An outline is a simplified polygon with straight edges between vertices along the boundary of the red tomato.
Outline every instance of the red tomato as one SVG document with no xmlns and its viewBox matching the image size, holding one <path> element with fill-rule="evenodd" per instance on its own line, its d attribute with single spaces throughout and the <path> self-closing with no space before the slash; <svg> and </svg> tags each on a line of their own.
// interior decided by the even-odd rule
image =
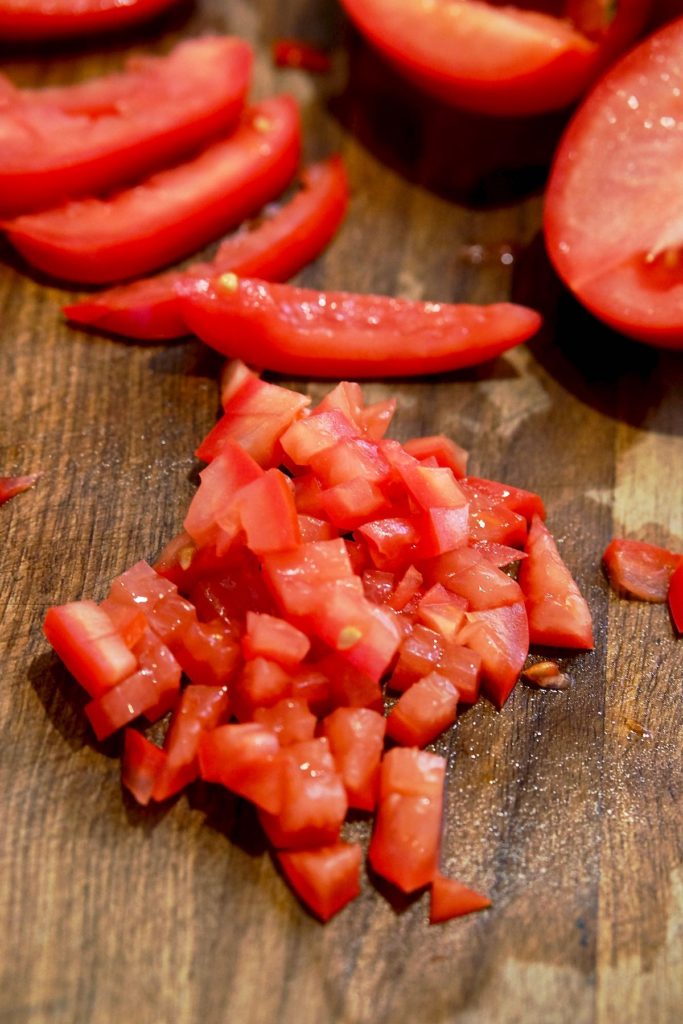
<svg viewBox="0 0 683 1024">
<path fill-rule="evenodd" d="M 603 563 L 611 584 L 615 590 L 627 596 L 649 601 L 658 602 L 666 602 L 672 575 L 679 565 L 683 563 L 683 554 L 678 554 L 652 544 L 635 540 L 615 539 L 610 542 L 603 555 Z"/>
<path fill-rule="evenodd" d="M 360 893 L 360 869 L 362 855 L 360 845 L 341 842 L 311 850 L 283 851 L 278 853 L 278 860 L 285 875 L 299 897 L 322 921 L 327 921 Z"/>
<path fill-rule="evenodd" d="M 586 602 L 560 555 L 554 540 L 538 515 L 533 517 L 525 549 L 527 557 L 521 564 L 519 572 L 519 582 L 525 597 L 531 643 L 590 650 L 594 646 L 591 614 Z"/>
<path fill-rule="evenodd" d="M 242 276 L 254 276 L 273 281 L 285 281 L 318 256 L 334 235 L 345 213 L 348 197 L 348 187 L 345 170 L 340 158 L 334 157 L 312 165 L 302 173 L 302 189 L 290 200 L 275 211 L 265 210 L 266 215 L 246 230 L 242 229 L 221 244 L 213 260 L 106 291 L 84 301 L 64 308 L 65 315 L 75 322 L 130 337 L 155 340 L 182 336 L 187 330 L 181 315 L 177 287 L 189 277 L 215 276 L 230 271 Z"/>
<path fill-rule="evenodd" d="M 380 765 L 386 728 L 386 720 L 383 715 L 368 707 L 339 707 L 323 720 L 323 734 L 328 738 L 334 759 L 345 786 L 350 807 L 371 811 L 376 803 L 378 790 Z"/>
<path fill-rule="evenodd" d="M 465 886 L 457 880 L 437 874 L 432 883 L 430 909 L 430 923 L 441 923 L 456 917 L 487 908 L 491 906 L 491 899 Z"/>
<path fill-rule="evenodd" d="M 281 372 L 323 377 L 354 376 L 365 378 L 435 373 L 483 362 L 532 336 L 542 323 L 539 315 L 528 308 L 507 303 L 480 306 L 417 302 L 403 299 L 346 293 L 322 293 L 306 289 L 225 275 L 221 278 L 197 281 L 183 298 L 183 315 L 190 330 L 223 354 L 255 361 L 262 367 Z"/>
<path fill-rule="evenodd" d="M 0 478 L 0 505 L 9 500 L 13 497 L 31 488 L 38 479 L 40 474 L 32 474 L 32 475 L 12 477 L 6 476 Z"/>
<path fill-rule="evenodd" d="M 133 728 L 127 728 L 124 733 L 124 745 L 121 769 L 122 783 L 134 797 L 139 804 L 147 805 L 152 798 L 152 794 L 157 776 L 166 758 L 165 752 Z"/>
<path fill-rule="evenodd" d="M 0 163 L 0 214 L 5 217 L 58 204 L 68 198 L 99 193 L 126 184 L 183 157 L 231 128 L 239 116 L 248 87 L 252 58 L 248 45 L 234 38 L 209 36 L 179 44 L 168 56 L 132 62 L 124 74 L 103 79 L 91 91 L 96 93 L 98 111 L 93 114 L 86 99 L 84 112 L 68 110 L 69 103 L 60 101 L 66 90 L 51 93 L 15 91 L 0 111 L 0 132 L 4 141 Z M 76 95 L 85 99 L 86 87 L 76 86 Z M 126 85 L 126 75 L 133 81 Z"/>
<path fill-rule="evenodd" d="M 683 633 L 683 559 L 674 571 L 671 576 L 668 595 L 668 600 L 670 612 L 676 629 L 679 633 Z"/>
<path fill-rule="evenodd" d="M 176 0 L 129 0 L 124 4 L 116 0 L 0 0 L 0 39 L 30 41 L 73 37 L 118 30 L 150 19 L 173 4 Z"/>
<path fill-rule="evenodd" d="M 620 332 L 655 345 L 677 348 L 683 347 L 683 278 L 680 271 L 682 242 L 679 186 L 672 170 L 683 158 L 678 96 L 683 86 L 683 70 L 679 58 L 683 40 L 683 18 L 657 32 L 616 64 L 602 78 L 576 114 L 558 148 L 547 191 L 544 220 L 547 250 L 562 280 L 592 313 Z"/>
<path fill-rule="evenodd" d="M 137 670 L 137 660 L 120 635 L 110 617 L 92 601 L 77 601 L 49 608 L 45 619 L 44 631 L 46 638 L 71 673 L 85 690 L 94 698 L 104 694 Z"/>
<path fill-rule="evenodd" d="M 274 731 L 258 723 L 222 725 L 212 730 L 201 734 L 198 746 L 198 759 L 201 777 L 208 781 L 222 784 L 235 793 L 252 801 L 259 807 L 273 813 L 280 809 L 282 800 L 280 763 L 277 759 L 280 744 Z"/>
<path fill-rule="evenodd" d="M 608 60 L 637 36 L 647 16 L 649 4 L 640 0 L 622 0 L 607 30 L 596 32 L 577 4 L 559 5 L 560 17 L 479 0 L 436 0 L 428 5 L 416 0 L 341 0 L 346 11 L 374 46 L 405 75 L 427 92 L 447 102 L 483 113 L 508 115 L 531 114 L 562 107 L 578 98 Z M 589 38 L 581 30 L 584 23 L 596 40 Z M 577 14 L 574 24 L 565 14 Z"/>
<path fill-rule="evenodd" d="M 416 682 L 405 691 L 389 714 L 387 721 L 387 733 L 392 739 L 405 746 L 416 746 L 423 747 L 434 740 L 455 721 L 459 695 L 457 690 L 446 677 L 435 671 Z"/>
<path fill-rule="evenodd" d="M 298 110 L 293 99 L 283 96 L 264 101 L 248 111 L 233 134 L 209 147 L 188 163 L 177 165 L 107 199 L 80 199 L 41 213 L 27 214 L 4 224 L 9 239 L 29 263 L 56 277 L 85 283 L 103 283 L 139 275 L 189 255 L 227 229 L 232 228 L 280 193 L 294 175 L 299 155 L 300 134 Z"/>
<path fill-rule="evenodd" d="M 502 707 L 514 687 L 526 659 L 529 647 L 529 626 L 524 602 L 520 602 L 506 606 L 467 613 L 467 623 L 458 635 L 458 642 L 476 652 L 481 657 L 481 678 L 484 692 L 497 707 Z"/>
<path fill-rule="evenodd" d="M 319 48 L 315 47 L 300 40 L 290 39 L 281 39 L 274 42 L 273 47 L 273 58 L 276 65 L 282 67 L 298 68 L 317 73 L 327 73 L 331 67 L 331 60 L 329 54 Z"/>
</svg>

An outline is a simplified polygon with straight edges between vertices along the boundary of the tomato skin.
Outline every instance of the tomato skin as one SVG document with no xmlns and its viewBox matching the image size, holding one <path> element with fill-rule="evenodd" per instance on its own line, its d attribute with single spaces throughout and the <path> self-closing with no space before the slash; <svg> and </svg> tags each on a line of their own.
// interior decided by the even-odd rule
<svg viewBox="0 0 683 1024">
<path fill-rule="evenodd" d="M 286 281 L 319 255 L 332 238 L 344 217 L 348 200 L 348 184 L 343 164 L 339 156 L 308 166 L 302 173 L 302 189 L 290 200 L 249 230 L 241 229 L 222 243 L 211 263 L 196 263 L 182 271 L 173 271 L 106 291 L 84 301 L 64 307 L 64 313 L 71 321 L 129 337 L 150 340 L 160 340 L 182 336 L 188 332 L 181 315 L 178 287 L 189 278 L 220 275 L 229 271 L 241 276 L 258 277 L 272 281 Z"/>
<path fill-rule="evenodd" d="M 231 282 L 227 289 L 220 279 L 199 280 L 183 296 L 183 315 L 190 330 L 215 349 L 234 358 L 253 359 L 266 369 L 307 376 L 365 378 L 435 373 L 487 361 L 531 337 L 540 328 L 541 316 L 530 309 L 507 303 L 479 306 L 438 304 L 348 293 L 323 293 L 284 284 L 272 284 L 252 278 Z"/>
<path fill-rule="evenodd" d="M 681 243 L 678 187 L 670 168 L 679 164 L 683 151 L 677 128 L 677 92 L 683 85 L 679 56 L 683 40 L 683 20 L 677 19 L 652 35 L 607 70 L 573 117 L 556 151 L 545 198 L 544 227 L 547 251 L 561 279 L 587 309 L 617 331 L 649 344 L 677 349 L 683 347 L 683 281 L 680 270 Z"/>
<path fill-rule="evenodd" d="M 233 127 L 242 109 L 249 81 L 252 58 L 249 46 L 237 38 L 209 36 L 181 43 L 165 58 L 147 58 L 136 66 L 134 61 L 122 75 L 131 74 L 135 87 L 126 98 L 123 112 L 117 112 L 117 102 L 122 91 L 121 76 L 113 76 L 114 103 L 105 108 L 107 116 L 91 118 L 60 108 L 59 95 L 17 91 L 0 113 L 0 125 L 3 131 L 3 161 L 0 170 L 0 215 L 7 217 L 52 206 L 74 196 L 100 194 L 139 178 L 187 155 Z M 107 79 L 100 81 L 100 94 L 107 95 Z"/>
<path fill-rule="evenodd" d="M 610 542 L 603 555 L 603 565 L 613 588 L 622 595 L 652 602 L 663 602 L 667 600 L 672 575 L 679 565 L 683 563 L 683 554 L 677 554 L 661 547 L 641 541 L 615 538 Z"/>
<path fill-rule="evenodd" d="M 527 557 L 521 564 L 519 572 L 519 583 L 524 594 L 529 623 L 530 643 L 588 650 L 594 648 L 591 613 L 586 602 L 560 555 L 552 536 L 539 517 L 533 517 L 525 549 Z"/>
<path fill-rule="evenodd" d="M 59 4 L 41 0 L 4 0 L 0 5 L 0 36 L 3 40 L 24 41 L 47 40 L 76 37 L 111 31 L 117 31 L 153 18 L 173 4 L 176 0 L 137 0 L 124 4 L 111 0 L 81 0 L 77 3 L 72 0 L 63 0 Z"/>
<path fill-rule="evenodd" d="M 65 205 L 16 218 L 3 224 L 9 240 L 30 264 L 59 279 L 85 283 L 107 283 L 140 275 L 185 257 L 261 208 L 264 203 L 278 195 L 294 175 L 299 157 L 300 133 L 298 110 L 292 98 L 284 96 L 266 100 L 247 111 L 233 133 L 209 146 L 190 161 L 163 171 L 106 199 L 74 199 Z"/>
<path fill-rule="evenodd" d="M 425 5 L 415 0 L 341 0 L 346 11 L 370 42 L 403 74 L 430 95 L 466 109 L 494 115 L 528 115 L 563 107 L 577 99 L 613 55 L 634 39 L 644 23 L 649 4 L 638 0 L 621 2 L 611 26 L 594 41 L 572 26 L 569 20 L 511 6 L 500 6 L 472 0 Z"/>
</svg>

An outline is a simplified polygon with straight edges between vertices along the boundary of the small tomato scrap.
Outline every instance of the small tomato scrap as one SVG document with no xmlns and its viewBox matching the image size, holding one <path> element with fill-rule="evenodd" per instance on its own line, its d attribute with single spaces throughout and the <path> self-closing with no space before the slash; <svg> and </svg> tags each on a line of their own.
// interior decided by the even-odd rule
<svg viewBox="0 0 683 1024">
<path fill-rule="evenodd" d="M 446 760 L 423 748 L 452 726 L 460 709 L 476 702 L 481 692 L 502 707 L 521 673 L 529 648 L 529 625 L 547 643 L 575 644 L 589 628 L 579 593 L 540 518 L 544 504 L 533 492 L 465 476 L 467 452 L 439 437 L 401 443 L 384 437 L 395 403 L 366 405 L 359 385 L 340 382 L 312 409 L 306 396 L 262 380 L 244 364 L 231 364 L 222 380 L 223 416 L 197 449 L 207 464 L 179 535 L 168 544 L 153 567 L 141 560 L 114 580 L 104 601 L 81 600 L 48 609 L 44 635 L 91 699 L 84 710 L 99 740 L 123 730 L 122 783 L 140 804 L 169 799 L 199 778 L 252 803 L 282 871 L 305 906 L 325 922 L 360 892 L 361 848 L 341 838 L 349 808 L 375 814 L 368 855 L 373 872 L 408 894 L 430 887 L 432 923 L 484 908 L 489 900 L 439 872 Z M 146 725 L 169 715 L 162 747 L 146 736 Z M 499 568 L 520 560 L 526 571 L 517 582 Z M 570 596 L 565 628 L 557 605 Z"/>
<path fill-rule="evenodd" d="M 307 71 L 320 74 L 327 73 L 331 67 L 331 60 L 328 53 L 319 48 L 300 40 L 294 39 L 279 39 L 274 42 L 272 49 L 274 62 L 278 67 L 300 68 Z"/>
<path fill-rule="evenodd" d="M 0 505 L 17 495 L 31 488 L 39 478 L 40 474 L 31 474 L 23 476 L 0 476 Z"/>
</svg>

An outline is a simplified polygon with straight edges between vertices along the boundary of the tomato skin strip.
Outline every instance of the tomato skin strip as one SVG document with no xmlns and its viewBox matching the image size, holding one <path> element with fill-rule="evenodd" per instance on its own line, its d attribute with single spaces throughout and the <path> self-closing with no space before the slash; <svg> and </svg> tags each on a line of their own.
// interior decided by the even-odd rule
<svg viewBox="0 0 683 1024">
<path fill-rule="evenodd" d="M 33 266 L 60 279 L 89 283 L 106 283 L 142 274 L 192 253 L 261 208 L 284 189 L 295 174 L 300 152 L 300 129 L 298 109 L 294 100 L 285 95 L 266 100 L 247 110 L 238 128 L 224 140 L 212 145 L 193 160 L 160 173 L 108 200 L 78 200 L 45 212 L 20 217 L 4 225 L 10 241 Z"/>
<path fill-rule="evenodd" d="M 377 296 L 338 292 L 325 293 L 252 279 L 199 279 L 182 292 L 182 312 L 189 329 L 205 342 L 226 355 L 251 361 L 266 369 L 309 376 L 374 378 L 437 373 L 486 361 L 532 336 L 541 325 L 541 315 L 525 307 L 504 303 L 487 306 L 436 304 Z"/>
<path fill-rule="evenodd" d="M 242 276 L 255 276 L 271 281 L 286 281 L 319 255 L 335 234 L 345 214 L 348 202 L 348 181 L 341 157 L 334 156 L 307 167 L 302 174 L 302 188 L 294 197 L 265 220 L 248 230 L 241 230 L 224 241 L 211 262 L 197 263 L 181 271 L 173 271 L 106 291 L 90 299 L 64 307 L 64 314 L 74 322 L 124 336 L 144 340 L 159 340 L 180 337 L 188 332 L 182 317 L 178 286 L 194 278 L 218 275 L 230 271 Z"/>
</svg>

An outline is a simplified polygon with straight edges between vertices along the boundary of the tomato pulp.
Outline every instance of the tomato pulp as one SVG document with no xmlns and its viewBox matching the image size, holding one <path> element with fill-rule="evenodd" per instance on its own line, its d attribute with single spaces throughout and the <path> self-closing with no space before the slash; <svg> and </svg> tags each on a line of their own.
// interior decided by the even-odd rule
<svg viewBox="0 0 683 1024">
<path fill-rule="evenodd" d="M 525 115 L 560 108 L 576 100 L 610 59 L 636 37 L 647 17 L 649 4 L 639 0 L 621 0 L 613 17 L 598 0 L 555 5 L 558 16 L 511 6 L 500 6 L 479 0 L 370 0 L 341 0 L 348 14 L 370 41 L 398 70 L 431 95 L 466 109 L 497 115 Z"/>
<path fill-rule="evenodd" d="M 661 29 L 608 70 L 574 116 L 557 150 L 546 196 L 544 221 L 547 250 L 561 279 L 593 314 L 621 333 L 656 346 L 683 348 L 683 202 L 677 171 L 683 157 L 683 66 L 679 60 L 683 41 L 683 18 Z"/>
</svg>

